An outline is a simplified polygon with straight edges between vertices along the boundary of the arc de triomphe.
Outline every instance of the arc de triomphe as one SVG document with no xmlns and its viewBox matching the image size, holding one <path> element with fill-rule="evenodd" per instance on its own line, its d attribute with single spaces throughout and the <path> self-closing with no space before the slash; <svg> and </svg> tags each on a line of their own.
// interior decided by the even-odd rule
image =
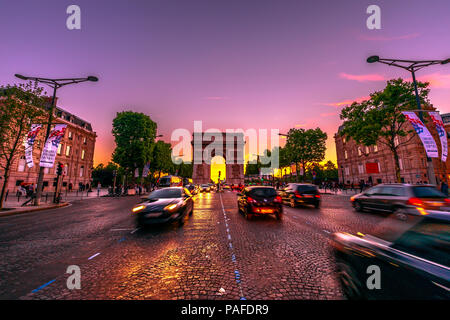
<svg viewBox="0 0 450 320">
<path fill-rule="evenodd" d="M 243 133 L 206 132 L 194 132 L 192 141 L 191 141 L 193 153 L 193 183 L 198 184 L 211 183 L 211 159 L 215 156 L 220 155 L 225 159 L 226 167 L 226 183 L 235 184 L 244 184 L 244 150 L 245 142 Z M 222 136 L 222 141 L 217 138 Z"/>
</svg>

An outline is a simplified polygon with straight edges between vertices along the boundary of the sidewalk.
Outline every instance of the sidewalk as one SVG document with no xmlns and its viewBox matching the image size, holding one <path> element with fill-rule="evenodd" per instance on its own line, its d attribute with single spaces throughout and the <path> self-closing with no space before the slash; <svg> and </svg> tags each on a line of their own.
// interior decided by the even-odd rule
<svg viewBox="0 0 450 320">
<path fill-rule="evenodd" d="M 94 199 L 108 194 L 108 188 L 103 188 L 105 189 L 101 189 L 99 194 L 97 190 L 91 192 L 83 191 L 84 192 L 73 191 L 69 193 L 61 193 L 61 202 L 58 204 L 53 203 L 53 192 L 43 193 L 41 199 L 41 205 L 37 207 L 30 205 L 22 206 L 23 203 L 29 200 L 29 198 L 22 196 L 11 196 L 10 194 L 4 204 L 5 210 L 0 211 L 0 217 L 9 215 L 22 213 L 36 211 L 44 210 L 53 208 L 57 208 L 69 205 L 69 203 L 74 201 L 81 200 Z"/>
<path fill-rule="evenodd" d="M 359 190 L 355 190 L 347 189 L 344 191 L 340 190 L 340 189 L 335 192 L 329 189 L 326 189 L 326 191 L 323 189 L 319 188 L 320 193 L 325 194 L 334 195 L 345 196 L 349 196 L 349 197 L 359 193 Z"/>
</svg>

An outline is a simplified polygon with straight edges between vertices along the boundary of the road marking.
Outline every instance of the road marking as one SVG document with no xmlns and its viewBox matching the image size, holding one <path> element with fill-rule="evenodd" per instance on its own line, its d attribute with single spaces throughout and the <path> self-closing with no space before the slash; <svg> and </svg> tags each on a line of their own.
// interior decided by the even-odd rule
<svg viewBox="0 0 450 320">
<path fill-rule="evenodd" d="M 119 228 L 115 229 L 110 229 L 110 231 L 126 231 L 135 230 L 132 228 Z"/>
<path fill-rule="evenodd" d="M 100 251 L 99 253 L 97 253 L 92 256 L 87 259 L 90 260 L 94 258 L 99 255 L 100 255 Z"/>
<path fill-rule="evenodd" d="M 323 229 L 322 231 L 329 234 L 332 233 L 330 231 Z"/>
<path fill-rule="evenodd" d="M 50 281 L 45 284 L 44 284 L 37 288 L 32 291 L 32 293 L 34 293 L 42 289 L 55 281 L 57 279 L 54 279 Z"/>
<path fill-rule="evenodd" d="M 227 237 L 229 241 L 229 247 L 231 251 L 231 259 L 233 263 L 237 265 L 237 261 L 236 258 L 231 240 L 230 230 L 228 227 L 227 220 L 229 220 L 226 213 L 224 207 L 221 194 L 219 194 L 220 198 L 221 205 L 224 217 L 226 227 Z M 235 273 L 235 280 L 238 286 L 240 294 L 240 300 L 246 300 L 244 296 L 242 287 L 241 282 L 241 276 L 237 268 L 236 269 L 234 273 Z"/>
<path fill-rule="evenodd" d="M 132 234 L 133 234 L 139 230 L 141 228 L 139 227 L 130 232 Z"/>
</svg>

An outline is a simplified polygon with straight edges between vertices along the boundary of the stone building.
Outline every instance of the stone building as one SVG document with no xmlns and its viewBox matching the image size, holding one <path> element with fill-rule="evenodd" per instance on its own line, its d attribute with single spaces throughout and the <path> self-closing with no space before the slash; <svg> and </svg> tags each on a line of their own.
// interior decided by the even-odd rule
<svg viewBox="0 0 450 320">
<path fill-rule="evenodd" d="M 394 159 L 392 152 L 385 145 L 378 143 L 377 145 L 368 147 L 363 145 L 357 145 L 354 140 L 342 137 L 339 133 L 342 129 L 341 125 L 334 137 L 336 146 L 339 181 L 346 184 L 353 184 L 357 185 L 361 180 L 372 184 L 396 182 Z M 402 181 L 406 183 L 426 183 L 430 181 L 427 176 L 426 157 L 425 150 L 419 136 L 414 132 L 404 137 L 400 137 L 395 143 L 400 144 L 411 139 L 408 143 L 400 146 L 398 150 L 400 171 Z M 432 159 L 436 180 L 439 184 L 444 178 L 447 182 L 450 177 L 446 168 L 450 168 L 449 158 L 447 158 L 447 163 L 443 163 L 440 157 Z M 441 148 L 440 141 L 433 123 L 429 121 L 426 125 L 428 129 L 432 134 L 439 150 L 439 156 L 441 156 Z M 450 113 L 442 115 L 445 128 L 447 132 L 447 136 L 450 137 Z M 407 122 L 405 130 L 413 130 L 411 125 Z"/>
<path fill-rule="evenodd" d="M 43 187 L 44 193 L 55 191 L 57 163 L 60 162 L 64 165 L 62 185 L 62 192 L 78 190 L 82 184 L 85 187 L 91 184 L 91 177 L 95 144 L 97 135 L 93 130 L 91 124 L 68 112 L 58 107 L 56 107 L 54 115 L 55 117 L 53 123 L 62 123 L 67 124 L 65 134 L 59 146 L 54 166 L 45 170 Z M 39 160 L 44 141 L 46 130 L 45 124 L 40 131 L 33 147 L 33 153 L 34 167 L 30 168 L 26 165 L 23 145 L 21 150 L 13 163 L 9 178 L 7 189 L 10 195 L 15 194 L 21 185 L 27 185 L 32 184 L 36 187 L 39 170 Z M 0 175 L 4 175 L 1 171 Z M 2 182 L 0 179 L 0 186 Z"/>
</svg>

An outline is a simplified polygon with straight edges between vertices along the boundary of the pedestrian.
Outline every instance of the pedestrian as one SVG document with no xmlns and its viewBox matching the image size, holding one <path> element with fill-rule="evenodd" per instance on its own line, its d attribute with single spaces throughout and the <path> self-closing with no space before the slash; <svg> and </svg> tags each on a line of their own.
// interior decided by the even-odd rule
<svg viewBox="0 0 450 320">
<path fill-rule="evenodd" d="M 445 194 L 447 197 L 448 195 L 448 187 L 447 183 L 443 180 L 441 184 L 441 192 Z"/>
</svg>

